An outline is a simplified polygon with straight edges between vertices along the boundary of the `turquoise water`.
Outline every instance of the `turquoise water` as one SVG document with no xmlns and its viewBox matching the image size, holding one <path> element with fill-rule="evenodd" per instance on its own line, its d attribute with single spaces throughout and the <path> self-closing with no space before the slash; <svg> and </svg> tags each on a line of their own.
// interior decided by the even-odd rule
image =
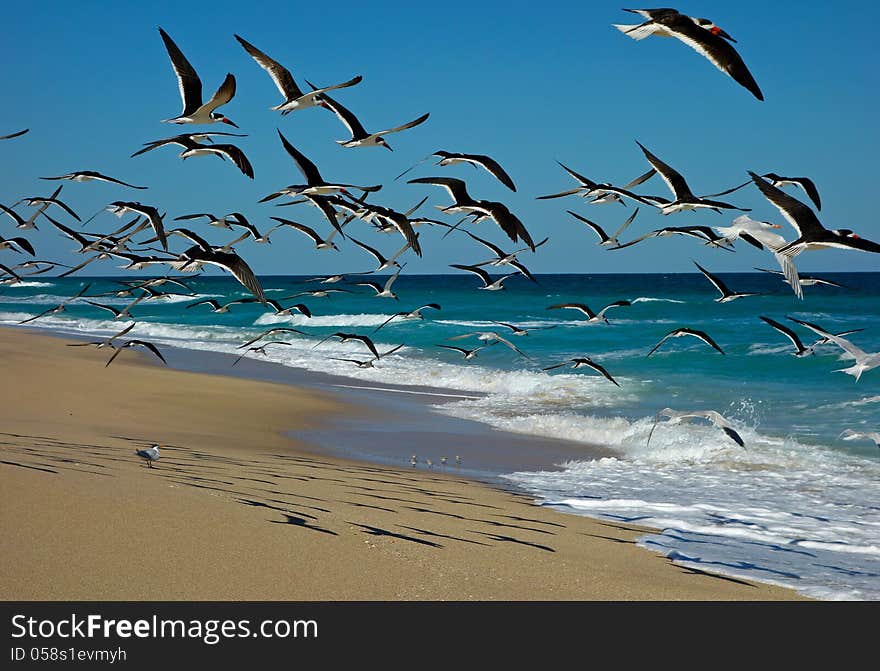
<svg viewBox="0 0 880 671">
<path fill-rule="evenodd" d="M 827 274 L 847 288 L 805 287 L 806 301 L 798 301 L 779 277 L 758 273 L 721 275 L 734 290 L 765 294 L 718 305 L 716 290 L 699 274 L 538 276 L 538 285 L 513 276 L 501 292 L 476 291 L 480 280 L 471 276 L 401 276 L 394 287 L 401 300 L 373 298 L 366 287 L 348 287 L 359 293 L 296 298 L 310 307 L 314 317 L 275 317 L 256 305 L 235 305 L 229 314 L 212 314 L 206 306 L 184 309 L 198 298 L 232 299 L 246 296 L 245 288 L 225 277 L 197 277 L 188 281 L 197 296 L 143 302 L 131 309 L 138 323 L 131 334 L 179 347 L 230 352 L 247 339 L 272 326 L 294 325 L 310 335 L 290 337 L 291 346 L 269 346 L 267 360 L 382 383 L 427 385 L 475 393 L 474 397 L 437 406 L 440 412 L 477 420 L 503 430 L 606 446 L 615 457 L 569 462 L 562 470 L 510 473 L 509 479 L 547 504 L 576 513 L 636 521 L 665 530 L 640 542 L 686 564 L 787 585 L 819 598 L 880 599 L 880 451 L 868 441 L 845 442 L 838 437 L 843 430 L 880 431 L 880 369 L 866 372 L 859 381 L 835 370 L 849 365 L 835 345 L 820 346 L 813 357 L 797 358 L 789 341 L 757 318 L 762 314 L 792 326 L 809 345 L 812 333 L 784 319 L 787 314 L 835 331 L 866 329 L 848 337 L 866 352 L 880 351 L 880 273 Z M 91 295 L 119 288 L 112 278 L 38 279 L 0 289 L 0 323 L 11 324 L 54 306 L 89 280 Z M 78 333 L 110 334 L 130 321 L 112 322 L 108 313 L 78 302 L 62 313 L 31 322 L 31 326 Z M 717 410 L 730 420 L 747 443 L 743 450 L 714 427 L 702 424 L 659 425 L 646 446 L 655 414 L 666 406 L 678 410 Z M 381 352 L 402 343 L 404 347 L 367 370 L 329 357 L 369 359 L 360 343 L 316 342 L 334 330 L 371 335 Z M 506 337 L 531 358 L 521 356 L 501 343 L 485 349 L 472 362 L 435 345 L 479 346 L 477 338 L 448 341 L 453 336 L 490 329 Z M 547 310 L 552 303 L 583 302 L 595 310 L 622 298 L 634 304 L 607 311 L 610 324 L 589 325 L 573 310 Z M 704 330 L 723 348 L 724 356 L 692 338 L 669 339 L 650 359 L 645 355 L 667 332 L 682 325 Z M 318 284 L 294 277 L 260 277 L 269 297 L 279 299 Z M 585 368 L 542 372 L 542 368 L 584 355 L 603 365 L 620 384 L 619 388 Z M 419 321 L 395 321 L 374 334 L 374 329 L 396 311 L 410 310 L 428 302 L 442 305 Z M 518 338 L 492 320 L 535 330 Z M 95 299 L 120 307 L 132 299 Z"/>
</svg>

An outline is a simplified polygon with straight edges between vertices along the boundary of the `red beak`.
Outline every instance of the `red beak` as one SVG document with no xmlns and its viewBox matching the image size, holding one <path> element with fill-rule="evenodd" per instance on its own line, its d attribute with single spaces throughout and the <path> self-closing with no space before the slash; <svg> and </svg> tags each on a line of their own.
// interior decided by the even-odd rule
<svg viewBox="0 0 880 671">
<path fill-rule="evenodd" d="M 238 128 L 238 126 L 233 122 L 229 119 L 225 117 L 224 117 L 220 120 L 224 123 L 232 126 Z"/>
</svg>

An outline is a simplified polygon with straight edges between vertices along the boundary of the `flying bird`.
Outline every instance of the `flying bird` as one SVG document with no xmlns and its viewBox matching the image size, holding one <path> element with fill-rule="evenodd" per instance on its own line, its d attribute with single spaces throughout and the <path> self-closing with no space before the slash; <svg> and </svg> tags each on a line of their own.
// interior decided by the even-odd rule
<svg viewBox="0 0 880 671">
<path fill-rule="evenodd" d="M 393 320 L 397 318 L 404 320 L 423 320 L 422 310 L 428 309 L 441 310 L 441 306 L 436 303 L 429 303 L 410 311 L 397 312 L 392 315 L 381 324 L 374 329 L 374 333 L 388 324 Z"/>
<path fill-rule="evenodd" d="M 581 312 L 588 318 L 586 323 L 610 323 L 604 313 L 609 309 L 616 307 L 630 306 L 631 302 L 627 300 L 619 300 L 609 304 L 604 307 L 597 313 L 593 312 L 588 306 L 582 303 L 569 303 L 555 304 L 547 307 L 548 310 L 553 309 L 572 309 Z"/>
<path fill-rule="evenodd" d="M 794 257 L 804 251 L 833 248 L 875 253 L 880 253 L 880 244 L 860 237 L 851 230 L 847 229 L 829 230 L 822 225 L 811 208 L 750 171 L 749 175 L 762 193 L 780 212 L 796 231 L 799 237 L 773 252 L 796 296 L 802 300 L 803 294 L 797 271 L 793 261 Z"/>
<path fill-rule="evenodd" d="M 232 99 L 236 91 L 236 80 L 230 72 L 209 101 L 203 104 L 202 91 L 202 83 L 197 73 L 170 36 L 160 26 L 159 31 L 167 51 L 176 76 L 183 107 L 181 114 L 176 117 L 164 120 L 165 122 L 179 124 L 208 124 L 220 122 L 237 127 L 230 119 L 215 110 Z"/>
<path fill-rule="evenodd" d="M 657 413 L 647 440 L 646 446 L 650 444 L 651 438 L 656 427 L 660 417 L 664 416 L 669 418 L 668 424 L 676 424 L 693 419 L 706 419 L 719 428 L 732 440 L 745 449 L 745 444 L 742 438 L 729 421 L 716 411 L 712 410 L 694 411 L 676 411 L 669 408 L 666 408 Z"/>
<path fill-rule="evenodd" d="M 588 226 L 599 236 L 599 245 L 610 247 L 620 245 L 619 237 L 629 226 L 634 220 L 640 211 L 637 207 L 633 212 L 616 231 L 610 236 L 606 234 L 602 227 L 586 218 L 568 209 L 568 213 Z"/>
<path fill-rule="evenodd" d="M 167 365 L 167 362 L 159 350 L 153 343 L 147 341 L 136 339 L 129 340 L 122 344 L 117 346 L 113 354 L 104 367 L 108 367 L 121 352 L 123 349 L 135 347 L 144 347 L 150 351 L 165 364 Z"/>
<path fill-rule="evenodd" d="M 520 273 L 516 272 L 501 276 L 493 280 L 488 272 L 477 266 L 473 266 L 458 264 L 451 264 L 450 267 L 470 272 L 478 276 L 482 281 L 484 285 L 477 287 L 479 290 L 494 291 L 504 290 L 503 282 L 510 277 Z"/>
<path fill-rule="evenodd" d="M 724 356 L 725 353 L 718 345 L 706 332 L 685 327 L 674 329 L 664 336 L 648 353 L 645 357 L 650 357 L 667 339 L 688 336 L 694 337 L 709 345 Z"/>
<path fill-rule="evenodd" d="M 612 24 L 621 32 L 636 40 L 641 40 L 651 35 L 676 38 L 696 51 L 706 58 L 722 72 L 728 75 L 751 93 L 759 100 L 763 101 L 764 97 L 757 83 L 737 51 L 729 42 L 736 42 L 731 36 L 708 19 L 687 16 L 669 8 L 656 9 L 624 9 L 642 16 L 648 20 L 639 25 L 626 25 Z"/>
<path fill-rule="evenodd" d="M 343 83 L 323 88 L 316 88 L 308 93 L 304 93 L 296 83 L 290 71 L 238 35 L 234 35 L 236 39 L 250 56 L 266 71 L 281 94 L 285 98 L 284 102 L 269 109 L 280 111 L 282 115 L 286 115 L 294 111 L 319 106 L 321 101 L 321 95 L 329 91 L 354 86 L 362 81 L 362 76 L 357 76 Z"/>
<path fill-rule="evenodd" d="M 880 352 L 872 353 L 867 353 L 856 346 L 848 340 L 828 332 L 814 324 L 791 317 L 786 317 L 790 320 L 800 324 L 811 330 L 842 349 L 856 361 L 852 366 L 842 369 L 838 369 L 834 372 L 843 372 L 854 377 L 857 382 L 863 373 L 874 368 L 880 367 Z"/>
<path fill-rule="evenodd" d="M 149 188 L 145 186 L 137 186 L 100 173 L 95 171 L 86 171 L 77 171 L 63 175 L 51 177 L 40 177 L 44 180 L 67 180 L 76 182 L 97 181 L 101 181 L 120 185 L 141 190 Z"/>
<path fill-rule="evenodd" d="M 653 201 L 655 206 L 659 207 L 661 214 L 666 215 L 682 211 L 706 208 L 715 210 L 724 209 L 730 209 L 744 211 L 751 211 L 748 209 L 739 207 L 723 202 L 695 196 L 682 175 L 651 152 L 637 141 L 646 158 L 651 165 L 660 175 L 674 196 L 674 201 L 669 201 L 659 197 L 641 197 Z"/>
<path fill-rule="evenodd" d="M 577 369 L 583 367 L 588 367 L 598 372 L 615 385 L 619 387 L 619 384 L 603 366 L 593 361 L 588 357 L 575 358 L 541 369 L 544 371 L 548 371 L 562 367 L 571 364 L 571 369 Z"/>
<path fill-rule="evenodd" d="M 106 209 L 120 217 L 127 212 L 131 212 L 147 218 L 164 250 L 168 252 L 167 241 L 167 237 L 165 233 L 163 221 L 164 215 L 160 215 L 156 207 L 144 205 L 138 202 L 114 201 Z"/>
<path fill-rule="evenodd" d="M 840 434 L 839 438 L 846 441 L 861 440 L 868 440 L 873 442 L 874 446 L 880 448 L 880 432 L 857 432 L 851 429 L 846 429 Z"/>
<path fill-rule="evenodd" d="M 347 140 L 337 140 L 337 144 L 348 148 L 357 147 L 381 146 L 393 152 L 393 150 L 383 136 L 403 131 L 419 125 L 428 119 L 429 113 L 423 115 L 414 120 L 396 127 L 372 133 L 368 132 L 354 114 L 340 103 L 326 94 L 320 94 L 320 105 L 334 113 L 347 128 L 352 137 Z"/>
<path fill-rule="evenodd" d="M 749 293 L 737 292 L 731 291 L 723 281 L 717 276 L 708 271 L 695 261 L 693 262 L 700 271 L 715 287 L 721 295 L 715 301 L 721 303 L 727 303 L 739 298 L 760 295 L 754 292 Z"/>
<path fill-rule="evenodd" d="M 435 165 L 444 166 L 458 164 L 468 164 L 474 167 L 481 167 L 498 180 L 510 190 L 516 192 L 516 187 L 512 179 L 497 161 L 486 155 L 449 152 L 448 151 L 438 150 L 424 160 L 434 157 L 441 158 Z M 396 177 L 395 181 L 406 174 L 416 166 L 413 166 Z"/>
<path fill-rule="evenodd" d="M 27 128 L 26 129 L 6 135 L 0 136 L 0 140 L 4 140 L 11 139 L 21 136 L 30 131 Z"/>
</svg>

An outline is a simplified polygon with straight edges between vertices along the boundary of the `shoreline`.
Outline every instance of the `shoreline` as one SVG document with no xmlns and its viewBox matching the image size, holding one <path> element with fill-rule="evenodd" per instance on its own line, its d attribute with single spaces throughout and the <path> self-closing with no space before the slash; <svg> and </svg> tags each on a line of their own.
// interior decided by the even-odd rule
<svg viewBox="0 0 880 671">
<path fill-rule="evenodd" d="M 356 408 L 318 390 L 161 367 L 128 350 L 106 369 L 106 353 L 85 347 L 72 350 L 58 337 L 4 328 L 0 340 L 12 384 L 3 393 L 2 523 L 3 531 L 0 599 L 433 600 L 757 600 L 804 599 L 789 589 L 688 569 L 634 543 L 650 529 L 563 513 L 535 505 L 529 495 L 446 472 L 407 469 L 329 456 L 288 435 L 290 431 L 318 431 Z M 155 469 L 146 469 L 131 453 L 153 441 L 168 445 Z"/>
</svg>

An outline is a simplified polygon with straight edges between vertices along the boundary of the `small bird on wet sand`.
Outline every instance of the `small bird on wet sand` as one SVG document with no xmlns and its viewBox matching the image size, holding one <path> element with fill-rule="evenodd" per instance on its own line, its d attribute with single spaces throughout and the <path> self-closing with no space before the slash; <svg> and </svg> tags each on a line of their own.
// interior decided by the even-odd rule
<svg viewBox="0 0 880 671">
<path fill-rule="evenodd" d="M 160 458 L 160 444 L 153 444 L 150 448 L 138 450 L 135 451 L 135 455 L 143 459 L 148 467 L 152 469 L 152 463 L 156 461 Z"/>
</svg>

